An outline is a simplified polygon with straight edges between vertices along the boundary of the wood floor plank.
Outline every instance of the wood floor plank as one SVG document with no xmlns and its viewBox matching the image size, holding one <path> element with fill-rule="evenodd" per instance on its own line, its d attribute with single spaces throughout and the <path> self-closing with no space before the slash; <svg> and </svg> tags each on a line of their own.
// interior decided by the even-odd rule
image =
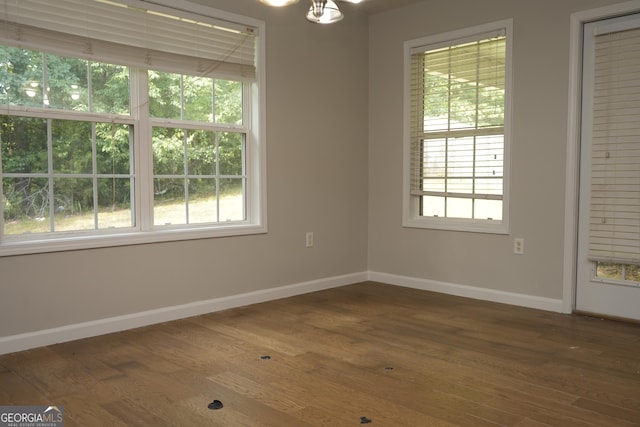
<svg viewBox="0 0 640 427">
<path fill-rule="evenodd" d="M 58 398 L 57 403 L 67 409 L 82 407 L 82 411 L 73 410 L 65 412 L 65 424 L 83 426 L 103 426 L 107 425 L 115 427 L 126 427 L 130 425 L 127 420 L 118 416 L 117 412 L 112 411 L 110 405 L 119 406 L 121 402 L 105 401 L 101 400 L 98 396 L 90 394 L 85 394 L 81 395 L 69 395 Z M 120 407 L 118 410 L 125 409 Z"/>
<path fill-rule="evenodd" d="M 144 426 L 356 426 L 366 417 L 373 426 L 498 426 L 535 427 L 546 426 L 623 427 L 640 426 L 640 326 L 580 316 L 570 316 L 370 282 L 365 282 L 92 338 L 0 356 L 0 404 L 59 404 L 65 407 L 65 426 L 111 425 Z M 224 408 L 213 411 L 206 406 L 214 399 L 222 400 Z"/>
<path fill-rule="evenodd" d="M 0 405 L 28 405 L 33 404 L 34 401 L 43 402 L 47 401 L 48 399 L 47 395 L 38 389 L 14 372 L 9 370 L 2 370 L 0 373 Z"/>
</svg>

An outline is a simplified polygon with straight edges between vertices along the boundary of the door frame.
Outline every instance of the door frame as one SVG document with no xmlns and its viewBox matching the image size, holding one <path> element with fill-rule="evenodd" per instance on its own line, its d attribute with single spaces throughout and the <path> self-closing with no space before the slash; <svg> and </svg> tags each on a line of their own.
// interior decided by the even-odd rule
<svg viewBox="0 0 640 427">
<path fill-rule="evenodd" d="M 565 195 L 563 282 L 562 312 L 571 314 L 576 308 L 577 272 L 578 223 L 580 181 L 579 177 L 580 163 L 581 110 L 582 72 L 583 27 L 585 23 L 612 18 L 617 16 L 640 12 L 640 0 L 633 0 L 626 2 L 594 9 L 573 13 L 570 22 L 570 43 L 568 119 L 566 162 Z"/>
</svg>

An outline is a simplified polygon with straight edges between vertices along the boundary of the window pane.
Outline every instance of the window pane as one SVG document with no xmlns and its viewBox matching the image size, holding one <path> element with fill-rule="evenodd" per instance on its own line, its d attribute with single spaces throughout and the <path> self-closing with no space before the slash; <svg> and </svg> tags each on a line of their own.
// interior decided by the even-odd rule
<svg viewBox="0 0 640 427">
<path fill-rule="evenodd" d="M 504 149 L 503 136 L 488 136 L 484 137 L 476 137 L 476 176 L 493 177 L 500 177 L 503 175 Z"/>
<path fill-rule="evenodd" d="M 123 125 L 112 123 L 96 123 L 96 148 L 97 172 L 100 174 L 130 174 L 132 170 L 131 159 L 133 127 L 127 125 Z"/>
<path fill-rule="evenodd" d="M 0 84 L 3 96 L 2 102 L 7 104 L 77 111 L 90 111 L 111 114 L 130 114 L 128 68 L 123 66 L 95 63 L 81 59 L 61 56 L 23 49 L 0 46 L 0 57 L 2 61 L 0 68 Z M 89 87 L 93 89 L 89 95 Z"/>
<path fill-rule="evenodd" d="M 242 82 L 225 80 L 215 80 L 215 122 L 220 123 L 242 125 Z"/>
<path fill-rule="evenodd" d="M 479 179 L 475 180 L 475 194 L 501 195 L 503 192 L 503 179 L 488 179 Z"/>
<path fill-rule="evenodd" d="M 640 282 L 640 266 L 636 265 L 627 265 L 626 268 L 626 280 L 629 281 L 636 282 Z"/>
<path fill-rule="evenodd" d="M 422 170 L 423 176 L 428 177 L 444 177 L 446 174 L 446 154 L 447 144 L 446 139 L 431 139 L 423 141 Z"/>
<path fill-rule="evenodd" d="M 488 43 L 481 43 L 479 47 L 479 55 L 484 65 L 479 68 L 478 79 L 479 87 L 478 96 L 479 112 L 478 123 L 479 127 L 488 126 L 499 126 L 504 123 L 505 85 L 506 40 L 505 38 Z"/>
<path fill-rule="evenodd" d="M 63 57 L 55 55 L 47 54 L 44 55 L 46 66 L 46 83 L 47 87 L 44 95 L 43 104 L 52 108 L 79 111 L 88 111 L 87 83 L 88 79 L 87 69 L 88 65 L 87 61 L 79 59 Z"/>
<path fill-rule="evenodd" d="M 597 269 L 596 276 L 600 278 L 607 279 L 622 280 L 624 277 L 623 273 L 624 267 L 622 264 L 610 263 L 601 262 L 597 262 Z"/>
<path fill-rule="evenodd" d="M 55 215 L 54 220 L 54 230 L 58 231 L 95 230 L 94 205 L 93 180 L 85 178 L 57 178 L 53 180 L 54 196 L 55 205 L 54 206 Z"/>
<path fill-rule="evenodd" d="M 476 96 L 476 91 L 475 82 L 466 82 L 464 83 L 453 83 L 450 87 L 450 93 L 451 101 L 449 117 L 450 125 L 450 129 L 472 129 L 476 127 L 476 106 L 475 102 Z"/>
<path fill-rule="evenodd" d="M 7 116 L 0 116 L 0 142 L 2 153 L 2 171 L 5 173 L 48 173 L 47 145 L 47 123 L 46 119 L 17 117 Z"/>
<path fill-rule="evenodd" d="M 88 122 L 77 122 L 65 120 L 52 120 L 52 127 L 53 169 L 55 173 L 72 173 L 76 174 L 85 173 L 92 173 L 93 169 L 92 156 L 92 125 Z"/>
<path fill-rule="evenodd" d="M 445 183 L 445 179 L 424 179 L 422 182 L 423 185 L 422 190 L 425 191 L 434 191 L 443 192 L 446 190 Z"/>
<path fill-rule="evenodd" d="M 91 64 L 91 86 L 92 90 L 91 97 L 90 111 L 99 113 L 129 115 L 131 110 L 130 107 L 130 93 L 129 68 L 124 66 L 92 62 Z"/>
<path fill-rule="evenodd" d="M 422 216 L 429 217 L 445 217 L 445 197 L 423 196 L 422 199 Z"/>
<path fill-rule="evenodd" d="M 239 133 L 221 132 L 219 138 L 219 152 L 220 174 L 228 176 L 233 175 L 241 176 L 243 173 L 243 149 L 244 135 Z"/>
<path fill-rule="evenodd" d="M 154 179 L 154 187 L 155 191 L 154 200 L 154 225 L 186 224 L 186 209 L 185 196 L 184 179 Z"/>
<path fill-rule="evenodd" d="M 640 283 L 640 266 L 636 265 L 616 263 L 596 262 L 596 278 L 614 280 L 626 282 Z"/>
<path fill-rule="evenodd" d="M 451 179 L 447 181 L 448 191 L 454 193 L 465 193 L 472 194 L 473 190 L 474 180 L 472 179 Z"/>
<path fill-rule="evenodd" d="M 216 179 L 189 179 L 189 224 L 200 223 L 209 223 L 218 221 L 218 201 L 216 191 Z"/>
<path fill-rule="evenodd" d="M 135 220 L 132 208 L 131 179 L 127 178 L 100 178 L 97 180 L 98 190 L 98 203 L 99 207 L 98 216 L 98 228 L 102 229 L 109 228 L 116 228 L 131 227 L 135 226 Z"/>
<path fill-rule="evenodd" d="M 502 220 L 502 201 L 496 200 L 489 200 L 477 199 L 475 202 L 475 213 L 474 217 L 477 219 L 483 219 Z"/>
<path fill-rule="evenodd" d="M 181 75 L 172 73 L 167 73 L 149 70 L 148 74 L 149 78 L 149 105 L 151 117 L 174 119 L 181 119 L 182 114 L 181 102 L 182 98 L 181 89 Z"/>
<path fill-rule="evenodd" d="M 423 129 L 424 132 L 443 130 L 449 130 L 449 125 L 448 115 L 449 111 L 449 82 L 444 69 L 440 70 L 436 69 L 439 65 L 436 61 L 432 61 L 429 69 L 426 69 L 424 78 L 425 94 L 421 106 L 424 110 Z"/>
<path fill-rule="evenodd" d="M 43 53 L 22 49 L 3 46 L 0 49 L 1 60 L 0 69 L 0 81 L 3 103 L 7 104 L 25 106 L 44 107 L 43 81 Z"/>
<path fill-rule="evenodd" d="M 243 179 L 220 179 L 220 213 L 219 215 L 220 221 L 236 221 L 245 220 L 246 218 L 243 199 Z"/>
<path fill-rule="evenodd" d="M 447 169 L 447 175 L 450 177 L 470 177 L 473 175 L 474 157 L 474 138 L 448 138 Z"/>
<path fill-rule="evenodd" d="M 206 122 L 210 123 L 214 121 L 214 113 L 216 123 L 242 125 L 243 114 L 242 105 L 242 81 L 216 80 L 204 77 L 183 75 L 156 71 L 149 71 L 150 113 L 152 117 L 182 120 Z"/>
<path fill-rule="evenodd" d="M 168 128 L 163 128 L 155 127 L 153 130 L 153 151 L 154 163 L 153 167 L 155 175 L 183 175 L 185 171 L 184 157 L 185 153 L 185 134 L 182 129 Z"/>
<path fill-rule="evenodd" d="M 193 131 L 189 134 L 187 151 L 188 155 L 188 173 L 190 176 L 197 175 L 203 175 L 214 176 L 216 173 L 216 133 L 208 131 Z"/>
<path fill-rule="evenodd" d="M 50 232 L 49 189 L 47 178 L 6 178 L 2 180 L 3 188 L 3 200 L 4 234 L 11 235 L 30 233 Z"/>
<path fill-rule="evenodd" d="M 210 78 L 187 76 L 183 76 L 184 94 L 184 120 L 211 122 L 213 117 L 213 104 L 212 100 L 213 94 L 213 80 Z"/>
<path fill-rule="evenodd" d="M 447 197 L 446 201 L 446 205 L 447 211 L 446 215 L 450 218 L 462 218 L 469 219 L 473 217 L 472 209 L 473 209 L 472 199 Z"/>
</svg>

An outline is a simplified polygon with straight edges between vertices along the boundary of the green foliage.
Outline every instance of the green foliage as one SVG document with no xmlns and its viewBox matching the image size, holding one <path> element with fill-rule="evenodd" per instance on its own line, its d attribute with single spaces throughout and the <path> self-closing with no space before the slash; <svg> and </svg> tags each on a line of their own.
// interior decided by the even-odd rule
<svg viewBox="0 0 640 427">
<path fill-rule="evenodd" d="M 15 48 L 0 46 L 0 93 L 4 104 L 32 106 L 42 105 L 43 94 L 41 81 L 42 77 L 43 56 L 41 53 Z"/>
<path fill-rule="evenodd" d="M 482 40 L 429 51 L 413 56 L 413 66 L 421 71 L 422 99 L 417 101 L 422 103 L 424 117 L 430 119 L 432 123 L 443 122 L 450 124 L 452 128 L 477 128 L 504 125 L 505 67 L 506 44 L 505 39 L 501 38 Z"/>
<path fill-rule="evenodd" d="M 149 70 L 149 83 L 150 115 L 157 118 L 178 119 L 203 122 L 242 125 L 242 83 L 237 81 L 222 80 L 203 77 L 190 76 Z"/>
<path fill-rule="evenodd" d="M 458 82 L 451 80 L 447 76 L 433 75 L 426 74 L 424 81 L 425 92 L 424 99 L 424 113 L 425 117 L 437 118 L 435 117 L 447 118 L 454 124 L 464 124 L 470 127 L 482 127 L 496 125 L 502 125 L 504 121 L 504 91 L 491 87 L 484 87 L 474 82 Z"/>
<path fill-rule="evenodd" d="M 133 130 L 129 125 L 110 123 L 95 123 L 96 145 L 96 153 L 97 173 L 102 174 L 129 174 L 131 169 L 131 153 L 130 140 Z"/>
<path fill-rule="evenodd" d="M 130 102 L 129 71 L 128 67 L 117 65 L 98 63 L 90 63 L 91 71 L 91 79 L 93 91 L 91 95 L 92 105 L 91 111 L 102 113 L 129 115 L 130 113 Z"/>
<path fill-rule="evenodd" d="M 184 137 L 184 129 L 154 127 L 153 132 L 154 175 L 181 175 L 185 174 L 184 157 L 185 144 Z"/>
<path fill-rule="evenodd" d="M 133 154 L 133 126 L 111 122 L 51 119 L 5 115 L 0 117 L 0 147 L 3 173 L 29 174 L 29 177 L 12 177 L 3 179 L 3 204 L 5 221 L 15 221 L 30 218 L 45 222 L 51 212 L 55 215 L 68 215 L 107 209 L 131 209 Z M 168 200 L 185 199 L 185 182 L 189 192 L 195 195 L 210 195 L 230 189 L 237 190 L 242 184 L 244 142 L 242 133 L 208 131 L 188 128 L 191 123 L 242 125 L 242 82 L 175 74 L 149 70 L 149 112 L 151 117 L 187 121 L 183 128 L 154 127 L 152 136 L 156 197 Z M 0 104 L 116 115 L 131 115 L 130 96 L 130 79 L 128 67 L 60 56 L 16 48 L 0 46 Z M 33 174 L 56 174 L 54 179 L 36 177 Z M 94 174 L 102 175 L 94 186 Z M 220 175 L 230 175 L 226 180 Z"/>
<path fill-rule="evenodd" d="M 242 124 L 242 83 L 237 81 L 221 80 L 216 80 L 215 83 L 216 117 L 216 122 L 240 125 Z"/>
</svg>

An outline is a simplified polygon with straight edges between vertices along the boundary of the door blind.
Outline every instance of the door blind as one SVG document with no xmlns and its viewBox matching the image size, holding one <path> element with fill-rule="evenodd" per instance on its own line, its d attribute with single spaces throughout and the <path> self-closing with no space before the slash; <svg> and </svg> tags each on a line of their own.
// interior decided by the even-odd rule
<svg viewBox="0 0 640 427">
<path fill-rule="evenodd" d="M 595 36 L 595 50 L 591 163 L 591 193 L 589 240 L 589 258 L 593 261 L 640 264 L 640 29 L 634 29 Z"/>
</svg>

